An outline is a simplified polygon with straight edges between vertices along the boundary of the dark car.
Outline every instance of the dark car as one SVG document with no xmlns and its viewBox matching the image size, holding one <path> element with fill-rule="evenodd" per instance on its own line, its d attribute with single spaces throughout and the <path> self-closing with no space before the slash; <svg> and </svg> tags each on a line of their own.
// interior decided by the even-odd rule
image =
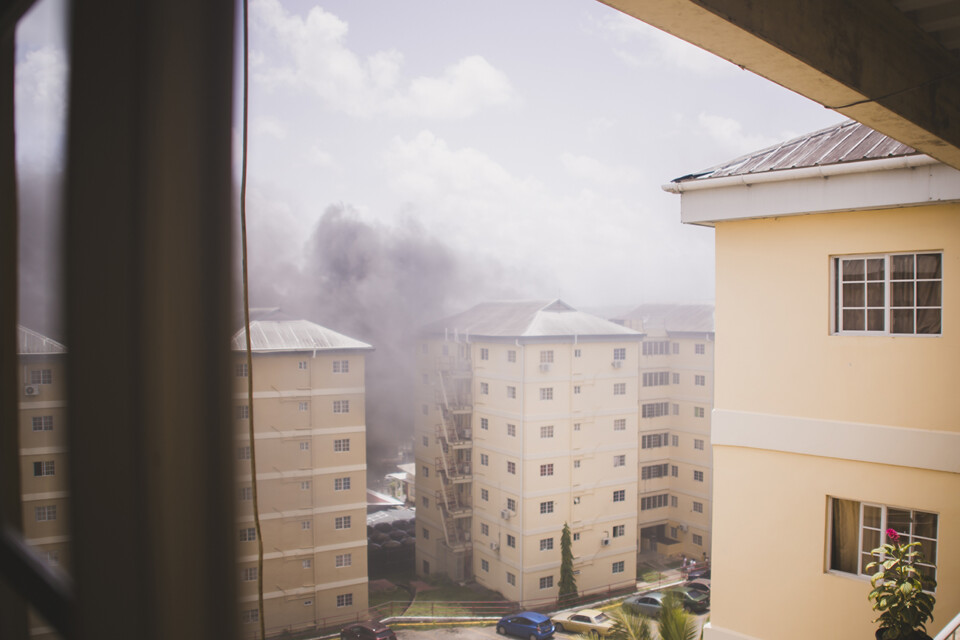
<svg viewBox="0 0 960 640">
<path fill-rule="evenodd" d="M 711 570 L 710 566 L 702 566 L 690 569 L 687 575 L 687 580 L 702 579 L 711 579 Z"/>
<path fill-rule="evenodd" d="M 675 593 L 681 597 L 684 608 L 695 613 L 704 613 L 710 608 L 710 598 L 709 594 L 691 587 L 685 586 L 679 586 L 667 590 L 667 593 Z"/>
<path fill-rule="evenodd" d="M 710 579 L 700 578 L 688 581 L 683 586 L 700 591 L 709 595 L 711 588 L 711 583 Z"/>
<path fill-rule="evenodd" d="M 371 621 L 356 623 L 343 628 L 340 633 L 341 640 L 396 640 L 396 635 L 390 628 L 383 624 L 378 622 Z"/>
<path fill-rule="evenodd" d="M 525 638 L 529 640 L 545 640 L 553 635 L 555 630 L 554 625 L 549 618 L 541 613 L 527 611 L 505 616 L 498 622 L 496 629 L 498 634 L 508 634 Z"/>
<path fill-rule="evenodd" d="M 625 599 L 622 603 L 623 609 L 632 612 L 655 618 L 659 617 L 663 604 L 663 600 L 666 594 L 657 591 L 631 596 Z"/>
</svg>

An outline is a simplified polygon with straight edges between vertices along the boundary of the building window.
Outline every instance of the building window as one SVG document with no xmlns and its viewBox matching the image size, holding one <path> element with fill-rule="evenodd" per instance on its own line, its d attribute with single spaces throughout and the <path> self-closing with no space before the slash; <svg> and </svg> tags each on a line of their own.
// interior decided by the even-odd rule
<svg viewBox="0 0 960 640">
<path fill-rule="evenodd" d="M 646 387 L 661 386 L 665 386 L 670 384 L 670 372 L 666 371 L 659 372 L 645 372 L 642 376 L 642 386 Z M 676 376 L 679 374 L 673 374 Z"/>
<path fill-rule="evenodd" d="M 422 504 L 424 508 L 429 508 L 430 504 L 429 499 L 427 496 L 421 496 L 421 504 Z"/>
<path fill-rule="evenodd" d="M 554 438 L 554 426 L 552 425 L 540 426 L 540 438 Z"/>
<path fill-rule="evenodd" d="M 342 478 L 335 478 L 334 485 L 335 483 L 335 491 L 340 491 L 349 490 L 351 487 L 351 477 L 344 477 Z"/>
<path fill-rule="evenodd" d="M 489 352 L 488 348 L 481 348 L 480 351 L 480 360 L 484 361 L 489 360 Z"/>
<path fill-rule="evenodd" d="M 339 530 L 344 529 L 351 529 L 351 516 L 348 515 L 346 516 L 335 517 L 335 529 Z"/>
<path fill-rule="evenodd" d="M 581 429 L 581 423 L 574 423 L 573 428 L 574 431 L 580 431 Z"/>
<path fill-rule="evenodd" d="M 53 431 L 53 416 L 36 416 L 31 418 L 32 425 L 32 429 L 34 432 L 43 431 Z"/>
<path fill-rule="evenodd" d="M 301 529 L 304 530 L 310 530 L 312 527 L 312 522 L 309 520 L 303 520 L 305 521 L 301 521 Z"/>
<path fill-rule="evenodd" d="M 680 352 L 680 345 L 678 342 L 674 342 L 673 344 L 672 342 L 672 353 L 677 356 Z"/>
<path fill-rule="evenodd" d="M 488 395 L 489 393 L 489 384 L 485 382 L 481 382 L 480 385 L 480 391 L 481 395 Z"/>
<path fill-rule="evenodd" d="M 422 529 L 422 535 L 423 539 L 428 540 L 430 539 L 430 530 L 425 527 L 423 528 Z"/>
<path fill-rule="evenodd" d="M 576 358 L 580 358 L 581 356 L 581 349 L 575 349 L 574 352 L 574 357 Z"/>
<path fill-rule="evenodd" d="M 580 468 L 581 464 L 581 460 L 579 459 L 577 459 L 573 461 L 573 467 L 576 468 Z"/>
<path fill-rule="evenodd" d="M 310 558 L 306 558 L 301 560 L 301 566 L 303 569 L 307 569 L 312 567 L 312 559 Z"/>
<path fill-rule="evenodd" d="M 33 474 L 35 477 L 50 476 L 55 476 L 55 461 L 49 461 L 33 462 L 33 467 L 34 471 Z"/>
<path fill-rule="evenodd" d="M 308 367 L 307 361 L 299 361 L 298 364 L 298 368 L 301 370 L 306 370 Z"/>
<path fill-rule="evenodd" d="M 481 452 L 480 457 L 480 462 L 481 466 L 488 466 L 489 464 L 489 455 Z"/>
<path fill-rule="evenodd" d="M 44 369 L 42 370 L 31 370 L 30 375 L 30 385 L 48 384 L 52 384 L 52 369 Z"/>
<path fill-rule="evenodd" d="M 613 462 L 613 467 L 622 467 L 626 466 L 626 458 L 625 454 L 621 454 L 617 455 L 614 455 Z"/>
<path fill-rule="evenodd" d="M 426 447 L 429 446 L 429 441 L 428 436 L 422 436 L 422 446 Z"/>
<path fill-rule="evenodd" d="M 625 537 L 625 525 L 621 524 L 622 525 L 615 525 L 612 531 L 612 535 L 614 538 L 619 537 Z"/>
<path fill-rule="evenodd" d="M 252 487 L 246 486 L 248 487 L 241 487 L 239 490 L 239 499 L 242 501 L 247 501 L 252 500 Z"/>
<path fill-rule="evenodd" d="M 513 512 L 516 512 L 516 500 L 512 498 L 507 498 L 507 509 Z"/>
<path fill-rule="evenodd" d="M 698 418 L 702 418 L 705 417 L 705 409 L 702 407 L 694 407 L 694 416 Z"/>
<path fill-rule="evenodd" d="M 552 364 L 554 361 L 554 350 L 545 350 L 540 352 L 540 364 Z"/>
<path fill-rule="evenodd" d="M 333 373 L 349 373 L 349 360 L 334 360 L 333 363 Z"/>
<path fill-rule="evenodd" d="M 510 534 L 506 534 L 506 542 L 508 547 L 515 548 L 516 546 L 516 537 Z"/>
<path fill-rule="evenodd" d="M 549 576 L 545 577 L 540 577 L 539 582 L 540 589 L 547 589 L 553 587 L 553 576 Z"/>
<path fill-rule="evenodd" d="M 704 480 L 704 475 L 703 471 L 699 471 L 695 470 L 693 472 L 693 477 L 695 481 L 699 482 L 703 482 Z"/>
<path fill-rule="evenodd" d="M 679 436 L 677 435 L 671 435 L 671 445 L 675 447 L 679 446 Z"/>
<path fill-rule="evenodd" d="M 301 490 L 309 490 L 311 487 L 311 481 L 307 480 L 308 481 L 301 481 L 300 486 Z"/>
<path fill-rule="evenodd" d="M 668 494 L 661 494 L 659 495 L 649 496 L 641 498 L 641 510 L 649 510 L 668 506 L 667 505 L 669 496 Z"/>
<path fill-rule="evenodd" d="M 485 536 L 489 536 L 489 525 L 485 523 L 481 523 L 480 526 L 480 531 L 481 535 Z"/>
<path fill-rule="evenodd" d="M 623 573 L 625 570 L 625 561 L 617 561 L 612 563 L 612 573 L 616 574 L 617 573 Z"/>
<path fill-rule="evenodd" d="M 540 400 L 553 400 L 553 388 L 540 388 Z"/>
<path fill-rule="evenodd" d="M 917 569 L 924 578 L 936 580 L 938 553 L 938 514 L 916 510 L 835 498 L 831 498 L 829 524 L 829 568 L 836 571 L 869 576 L 865 569 L 866 565 L 875 559 L 870 552 L 886 541 L 885 530 L 894 529 L 900 536 L 900 544 L 920 542 L 924 561 L 917 564 Z"/>
<path fill-rule="evenodd" d="M 304 600 L 303 603 L 304 606 L 311 606 L 313 603 L 313 601 L 308 599 L 309 600 Z"/>
<path fill-rule="evenodd" d="M 613 389 L 613 395 L 626 395 L 626 383 L 615 383 Z"/>
<path fill-rule="evenodd" d="M 335 400 L 333 403 L 333 414 L 344 414 L 349 413 L 349 400 Z"/>
<path fill-rule="evenodd" d="M 250 527 L 248 528 L 241 528 L 239 531 L 239 541 L 241 542 L 256 541 L 256 527 Z"/>
<path fill-rule="evenodd" d="M 705 375 L 695 375 L 695 385 L 698 386 L 705 386 Z"/>
<path fill-rule="evenodd" d="M 626 360 L 626 348 L 614 348 L 613 353 L 613 357 L 614 361 L 622 361 Z"/>
<path fill-rule="evenodd" d="M 621 418 L 614 420 L 614 431 L 626 431 L 626 419 Z"/>
<path fill-rule="evenodd" d="M 699 343 L 695 345 L 695 354 L 698 355 L 704 355 L 705 353 L 705 345 L 701 343 Z"/>
<path fill-rule="evenodd" d="M 676 527 L 671 527 L 670 532 L 670 537 L 675 540 L 678 538 L 678 528 Z"/>
<path fill-rule="evenodd" d="M 252 581 L 256 581 L 258 574 L 258 567 L 246 567 L 242 569 L 242 580 L 247 582 Z"/>
<path fill-rule="evenodd" d="M 507 469 L 507 472 L 511 474 L 516 474 L 516 463 L 511 461 L 507 461 L 506 465 Z"/>
<path fill-rule="evenodd" d="M 489 422 L 488 418 L 481 418 L 480 425 L 481 429 L 484 430 L 488 430 L 489 426 Z"/>
<path fill-rule="evenodd" d="M 299 449 L 302 451 L 308 451 L 310 448 L 310 442 L 308 441 L 300 441 L 299 444 Z"/>
<path fill-rule="evenodd" d="M 308 410 L 308 402 L 299 402 L 298 405 L 298 409 L 300 412 L 304 412 Z"/>
<path fill-rule="evenodd" d="M 678 466 L 676 465 L 672 465 L 671 468 L 671 476 L 674 477 L 678 477 Z"/>
<path fill-rule="evenodd" d="M 508 584 L 512 586 L 516 585 L 516 575 L 510 572 L 506 572 L 506 579 Z"/>
<path fill-rule="evenodd" d="M 641 448 L 645 449 L 652 448 L 656 448 L 668 446 L 668 433 L 656 433 L 654 434 L 648 434 L 641 436 Z"/>
<path fill-rule="evenodd" d="M 57 519 L 57 505 L 46 505 L 44 506 L 39 506 L 35 507 L 35 517 L 36 521 L 52 521 Z"/>
<path fill-rule="evenodd" d="M 540 551 L 552 550 L 554 548 L 553 541 L 553 537 L 549 538 L 540 539 L 539 543 Z"/>
<path fill-rule="evenodd" d="M 350 439 L 348 438 L 343 439 L 335 439 L 333 444 L 334 452 L 350 452 Z"/>
<path fill-rule="evenodd" d="M 240 420 L 244 420 L 249 419 L 249 405 L 240 405 L 235 408 L 235 413 L 236 419 Z"/>
<path fill-rule="evenodd" d="M 480 496 L 482 501 L 488 501 L 489 499 L 489 492 L 487 489 L 483 488 L 480 491 Z"/>
<path fill-rule="evenodd" d="M 511 437 L 515 437 L 516 435 L 516 425 L 512 424 L 507 424 L 506 427 L 507 435 Z"/>
<path fill-rule="evenodd" d="M 514 386 L 508 386 L 506 387 L 507 397 L 511 399 L 515 399 L 516 397 L 516 387 Z"/>
<path fill-rule="evenodd" d="M 515 363 L 516 361 L 516 351 L 514 350 L 508 350 L 507 353 L 507 361 L 511 363 Z"/>
<path fill-rule="evenodd" d="M 670 499 L 670 505 L 673 509 L 678 507 L 678 500 L 677 496 L 671 496 Z"/>
<path fill-rule="evenodd" d="M 578 532 L 574 532 L 572 537 L 573 541 L 579 541 L 580 539 L 580 535 L 582 535 Z"/>
<path fill-rule="evenodd" d="M 249 446 L 238 447 L 238 460 L 249 460 L 251 456 L 251 450 Z"/>
<path fill-rule="evenodd" d="M 914 254 L 883 254 L 866 256 L 834 258 L 835 281 L 834 324 L 837 333 L 854 333 L 910 335 L 939 335 L 941 331 L 942 293 L 942 253 L 918 253 Z"/>
<path fill-rule="evenodd" d="M 647 479 L 665 477 L 667 474 L 669 465 L 665 463 L 651 466 L 645 466 L 641 468 L 641 479 L 645 480 Z"/>
<path fill-rule="evenodd" d="M 613 502 L 625 502 L 625 490 L 621 489 L 622 490 L 617 490 L 613 491 Z"/>
<path fill-rule="evenodd" d="M 693 543 L 698 546 L 702 546 L 703 544 L 703 540 L 702 535 L 698 534 L 692 534 Z"/>
<path fill-rule="evenodd" d="M 669 411 L 669 402 L 657 402 L 655 403 L 647 403 L 642 405 L 641 410 L 642 408 L 641 414 L 642 418 L 654 418 L 668 415 Z"/>
<path fill-rule="evenodd" d="M 679 404 L 675 403 L 673 404 L 672 405 L 672 411 L 673 415 L 679 415 Z"/>
<path fill-rule="evenodd" d="M 581 501 L 581 496 L 574 496 L 573 499 L 573 504 L 575 505 L 579 505 Z"/>
<path fill-rule="evenodd" d="M 353 605 L 353 593 L 348 593 L 346 594 L 338 594 L 336 597 L 337 607 L 348 607 Z"/>
<path fill-rule="evenodd" d="M 546 501 L 540 503 L 540 514 L 548 514 L 554 512 L 554 501 Z"/>
<path fill-rule="evenodd" d="M 254 623 L 259 621 L 259 609 L 248 609 L 243 611 L 241 616 L 241 620 L 243 624 L 247 624 Z"/>
<path fill-rule="evenodd" d="M 573 388 L 573 392 L 575 395 L 579 395 L 581 392 L 581 386 L 579 385 L 575 385 Z"/>
<path fill-rule="evenodd" d="M 699 513 L 703 513 L 703 503 L 695 501 L 693 503 L 693 511 Z"/>
<path fill-rule="evenodd" d="M 680 377 L 679 373 L 672 373 L 672 384 L 679 384 L 680 382 Z"/>
<path fill-rule="evenodd" d="M 669 352 L 669 341 L 662 341 L 646 342 L 646 341 L 642 343 L 642 355 L 646 356 L 661 355 L 667 355 Z"/>
<path fill-rule="evenodd" d="M 540 465 L 540 477 L 549 476 L 554 476 L 554 467 L 553 463 L 544 464 Z"/>
<path fill-rule="evenodd" d="M 694 439 L 694 448 L 697 450 L 704 450 L 704 440 L 702 439 Z"/>
<path fill-rule="evenodd" d="M 481 570 L 485 572 L 489 572 L 489 562 L 485 559 L 481 559 L 480 566 L 481 564 Z"/>
</svg>

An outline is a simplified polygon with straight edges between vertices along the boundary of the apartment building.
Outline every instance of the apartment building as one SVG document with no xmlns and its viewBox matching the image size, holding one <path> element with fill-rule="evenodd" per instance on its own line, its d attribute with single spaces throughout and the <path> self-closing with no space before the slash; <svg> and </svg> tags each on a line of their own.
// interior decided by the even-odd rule
<svg viewBox="0 0 960 640">
<path fill-rule="evenodd" d="M 711 534 L 713 471 L 710 426 L 713 406 L 714 308 L 709 305 L 645 304 L 614 321 L 644 334 L 639 361 L 639 432 L 637 509 L 639 550 L 702 561 L 711 557 Z"/>
<path fill-rule="evenodd" d="M 365 395 L 364 372 L 365 357 L 372 346 L 304 320 L 292 320 L 276 310 L 258 313 L 251 323 L 254 426 L 258 500 L 264 552 L 263 577 L 264 616 L 268 634 L 293 629 L 324 625 L 361 613 L 368 607 L 366 529 Z M 257 601 L 258 572 L 256 527 L 253 514 L 249 432 L 248 370 L 244 329 L 233 338 L 235 386 L 234 401 L 238 490 L 237 535 L 242 631 L 246 638 L 259 633 Z"/>
<path fill-rule="evenodd" d="M 69 489 L 66 425 L 66 349 L 63 344 L 22 326 L 17 327 L 19 413 L 20 481 L 24 538 L 50 566 L 67 568 L 70 562 Z M 31 636 L 41 638 L 56 636 L 41 617 L 32 614 L 30 620 Z"/>
<path fill-rule="evenodd" d="M 455 580 L 472 579 L 512 600 L 527 602 L 558 597 L 561 532 L 565 522 L 570 525 L 577 583 L 580 592 L 634 583 L 636 566 L 638 411 L 637 381 L 641 333 L 576 310 L 561 301 L 489 302 L 426 327 L 417 351 L 419 383 L 415 451 L 417 466 L 417 570 L 420 575 L 443 574 Z"/>
<path fill-rule="evenodd" d="M 932 637 L 960 610 L 960 429 L 958 425 L 960 364 L 960 285 L 952 279 L 960 270 L 960 172 L 860 124 L 849 121 L 690 175 L 664 188 L 681 195 L 682 221 L 715 227 L 717 264 L 717 321 L 715 406 L 713 420 L 714 471 L 714 588 L 709 639 L 871 637 L 875 628 L 865 567 L 887 528 L 922 544 L 927 561 L 922 570 L 938 580 Z"/>
</svg>

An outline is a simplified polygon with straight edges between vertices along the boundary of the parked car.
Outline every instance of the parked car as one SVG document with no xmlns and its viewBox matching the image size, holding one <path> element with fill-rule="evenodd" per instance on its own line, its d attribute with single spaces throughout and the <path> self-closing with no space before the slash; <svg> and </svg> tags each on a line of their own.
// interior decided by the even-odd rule
<svg viewBox="0 0 960 640">
<path fill-rule="evenodd" d="M 373 621 L 350 624 L 341 630 L 340 635 L 341 640 L 397 640 L 394 632 L 388 627 L 381 623 Z"/>
<path fill-rule="evenodd" d="M 676 593 L 680 595 L 684 608 L 695 613 L 704 613 L 709 609 L 710 603 L 710 598 L 709 594 L 687 586 L 679 586 L 668 589 L 666 593 Z"/>
<path fill-rule="evenodd" d="M 585 633 L 595 636 L 607 636 L 612 630 L 616 622 L 600 610 L 584 609 L 576 612 L 565 612 L 555 615 L 551 619 L 557 631 L 565 631 Z"/>
<path fill-rule="evenodd" d="M 622 602 L 623 609 L 634 613 L 638 613 L 650 617 L 655 618 L 659 617 L 663 604 L 663 600 L 666 596 L 664 592 L 655 591 L 642 594 L 638 594 L 627 598 Z"/>
<path fill-rule="evenodd" d="M 711 569 L 709 565 L 705 566 L 696 566 L 688 571 L 687 576 L 687 580 L 702 579 L 711 579 Z"/>
<path fill-rule="evenodd" d="M 547 616 L 537 612 L 527 611 L 502 617 L 496 626 L 497 633 L 501 635 L 508 634 L 525 638 L 529 640 L 544 640 L 554 635 L 555 626 Z"/>
<path fill-rule="evenodd" d="M 711 590 L 711 583 L 710 579 L 701 578 L 688 581 L 683 586 L 700 591 L 709 595 Z"/>
</svg>

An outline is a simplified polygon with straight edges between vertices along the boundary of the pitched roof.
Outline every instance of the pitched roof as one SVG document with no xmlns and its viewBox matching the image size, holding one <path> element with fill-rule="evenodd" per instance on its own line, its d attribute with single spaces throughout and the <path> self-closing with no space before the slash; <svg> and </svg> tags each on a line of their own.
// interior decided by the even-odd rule
<svg viewBox="0 0 960 640">
<path fill-rule="evenodd" d="M 62 344 L 37 332 L 29 329 L 21 325 L 18 325 L 17 340 L 17 351 L 18 355 L 36 354 L 61 354 L 66 353 L 66 347 Z"/>
<path fill-rule="evenodd" d="M 662 330 L 668 333 L 715 333 L 714 306 L 706 304 L 644 304 L 624 315 L 622 319 L 637 320 L 641 322 L 644 331 Z"/>
<path fill-rule="evenodd" d="M 276 309 L 250 322 L 252 351 L 259 352 L 309 351 L 355 349 L 373 350 L 372 346 L 306 320 L 289 318 Z M 246 347 L 246 331 L 242 328 L 233 336 L 232 350 L 243 351 Z"/>
<path fill-rule="evenodd" d="M 855 121 L 849 120 L 836 125 L 742 156 L 707 169 L 671 180 L 677 182 L 762 173 L 807 167 L 822 166 L 920 154 L 914 149 Z"/>
<path fill-rule="evenodd" d="M 640 336 L 637 332 L 596 316 L 578 311 L 559 299 L 551 302 L 540 300 L 487 302 L 479 304 L 466 311 L 429 324 L 424 329 L 424 333 L 447 333 L 451 335 L 495 337 L 608 336 Z"/>
</svg>

